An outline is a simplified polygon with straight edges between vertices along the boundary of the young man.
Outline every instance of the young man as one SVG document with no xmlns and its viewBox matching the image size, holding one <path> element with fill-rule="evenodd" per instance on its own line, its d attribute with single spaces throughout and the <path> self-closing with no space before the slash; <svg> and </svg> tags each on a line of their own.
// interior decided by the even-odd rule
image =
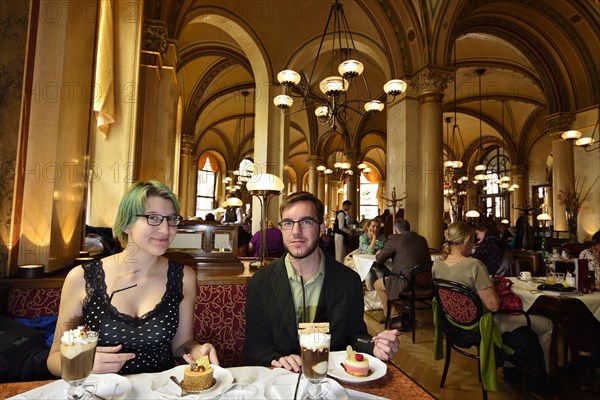
<svg viewBox="0 0 600 400">
<path fill-rule="evenodd" d="M 349 216 L 348 212 L 352 204 L 348 199 L 342 202 L 342 209 L 338 210 L 334 223 L 334 233 L 336 261 L 343 263 L 344 259 L 347 254 L 347 245 L 352 231 L 349 225 Z"/>
<path fill-rule="evenodd" d="M 374 337 L 369 336 L 363 319 L 364 307 L 360 278 L 355 272 L 333 260 L 326 258 L 318 246 L 320 236 L 324 233 L 324 207 L 322 202 L 309 192 L 298 192 L 288 196 L 280 207 L 280 225 L 287 254 L 273 263 L 255 273 L 247 287 L 246 318 L 247 322 L 245 356 L 248 364 L 281 367 L 298 372 L 301 362 L 298 335 L 298 322 L 330 322 L 331 351 L 345 350 L 347 345 L 352 345 L 356 351 L 369 353 L 385 361 L 393 357 L 398 349 L 397 330 L 385 331 Z M 358 338 L 366 339 L 369 343 L 359 343 Z"/>
</svg>

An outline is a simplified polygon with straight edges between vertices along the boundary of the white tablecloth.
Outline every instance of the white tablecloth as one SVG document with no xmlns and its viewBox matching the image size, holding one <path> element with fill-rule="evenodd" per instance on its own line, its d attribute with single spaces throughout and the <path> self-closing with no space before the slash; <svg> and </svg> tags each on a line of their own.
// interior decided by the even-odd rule
<svg viewBox="0 0 600 400">
<path fill-rule="evenodd" d="M 595 292 L 587 294 L 575 294 L 567 292 L 539 291 L 537 288 L 542 283 L 544 278 L 536 278 L 532 281 L 522 281 L 517 278 L 509 278 L 513 283 L 512 290 L 523 300 L 523 309 L 527 312 L 539 297 L 544 295 L 551 296 L 566 296 L 575 298 L 583 303 L 590 311 L 594 316 L 594 317 L 600 321 L 600 292 Z"/>
<path fill-rule="evenodd" d="M 177 390 L 163 390 L 156 384 L 166 375 L 172 374 L 168 370 L 160 373 L 145 373 L 125 376 L 132 384 L 132 390 L 120 398 L 130 399 L 217 399 L 223 389 L 204 394 L 196 395 L 191 394 L 183 398 L 176 394 Z M 284 369 L 271 369 L 263 367 L 238 367 L 225 369 L 233 376 L 234 382 L 243 383 L 251 383 L 259 389 L 257 399 L 274 399 L 279 397 L 270 395 L 275 392 L 269 386 L 277 380 L 288 382 L 295 382 L 298 376 Z M 54 399 L 65 399 L 67 384 L 60 379 L 51 383 L 13 397 L 9 400 Z M 335 393 L 339 395 L 338 398 L 368 400 L 381 400 L 381 397 L 350 389 L 343 389 L 337 381 L 332 380 L 331 388 L 338 387 Z M 293 394 L 294 385 L 289 384 L 282 388 Z M 168 382 L 171 386 L 175 384 Z"/>
</svg>

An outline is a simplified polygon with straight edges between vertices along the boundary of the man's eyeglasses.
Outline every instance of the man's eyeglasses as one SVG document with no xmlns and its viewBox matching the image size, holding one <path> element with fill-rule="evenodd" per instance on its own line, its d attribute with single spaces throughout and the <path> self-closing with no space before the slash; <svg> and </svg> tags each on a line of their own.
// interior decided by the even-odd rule
<svg viewBox="0 0 600 400">
<path fill-rule="evenodd" d="M 284 220 L 280 222 L 279 223 L 280 228 L 284 230 L 289 230 L 293 229 L 295 223 L 299 224 L 300 229 L 310 229 L 314 227 L 314 226 L 319 223 L 315 220 L 311 218 L 308 218 L 297 221 L 289 220 Z"/>
<path fill-rule="evenodd" d="M 180 216 L 164 216 L 156 214 L 145 214 L 143 215 L 136 215 L 139 217 L 145 217 L 147 221 L 148 225 L 154 226 L 158 226 L 162 224 L 163 220 L 166 219 L 169 226 L 174 227 L 179 225 L 184 218 Z"/>
</svg>

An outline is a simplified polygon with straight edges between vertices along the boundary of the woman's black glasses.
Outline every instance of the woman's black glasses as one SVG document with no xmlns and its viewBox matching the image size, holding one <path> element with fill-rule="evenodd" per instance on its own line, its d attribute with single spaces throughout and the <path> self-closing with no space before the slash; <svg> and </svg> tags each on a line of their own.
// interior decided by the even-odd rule
<svg viewBox="0 0 600 400">
<path fill-rule="evenodd" d="M 156 214 L 147 214 L 143 215 L 136 215 L 139 217 L 145 217 L 149 225 L 153 226 L 157 226 L 161 225 L 164 219 L 166 219 L 169 226 L 174 227 L 178 226 L 182 222 L 183 217 L 179 216 L 164 216 Z"/>
</svg>

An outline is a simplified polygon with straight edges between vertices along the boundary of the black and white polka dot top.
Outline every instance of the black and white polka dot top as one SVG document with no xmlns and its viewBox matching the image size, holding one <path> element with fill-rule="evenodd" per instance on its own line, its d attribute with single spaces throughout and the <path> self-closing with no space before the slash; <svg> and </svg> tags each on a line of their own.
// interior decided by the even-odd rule
<svg viewBox="0 0 600 400">
<path fill-rule="evenodd" d="M 115 307 L 110 304 L 110 296 L 107 291 L 102 261 L 98 260 L 83 266 L 86 285 L 86 297 L 83 303 L 84 322 L 94 330 L 101 332 L 99 339 L 99 346 L 115 346 L 122 343 L 122 353 L 130 352 L 135 353 L 136 357 L 127 361 L 118 373 L 127 374 L 164 371 L 175 366 L 175 362 L 172 354 L 171 343 L 176 333 L 179 320 L 179 305 L 183 297 L 183 265 L 169 261 L 167 282 L 167 286 L 163 297 L 153 310 L 140 317 L 134 317 L 119 312 Z"/>
</svg>

